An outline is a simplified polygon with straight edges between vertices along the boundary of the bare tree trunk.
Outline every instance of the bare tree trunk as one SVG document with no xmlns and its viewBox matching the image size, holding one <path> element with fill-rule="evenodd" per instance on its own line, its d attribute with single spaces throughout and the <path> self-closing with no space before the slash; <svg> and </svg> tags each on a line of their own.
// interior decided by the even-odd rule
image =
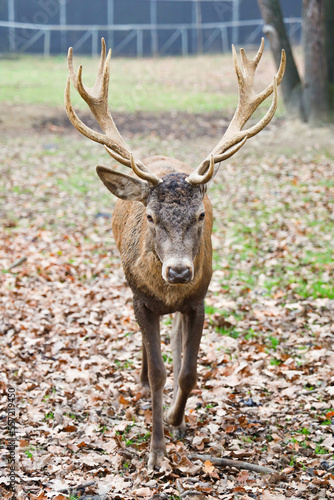
<svg viewBox="0 0 334 500">
<path fill-rule="evenodd" d="M 323 121 L 328 121 L 329 101 L 328 76 L 326 51 L 325 36 L 325 0 L 303 0 L 303 25 L 304 35 L 305 79 L 304 99 L 308 121 L 315 123 Z"/>
<path fill-rule="evenodd" d="M 269 40 L 276 65 L 279 66 L 282 48 L 286 51 L 287 59 L 286 71 L 281 85 L 285 104 L 288 112 L 304 120 L 306 119 L 304 110 L 303 99 L 303 89 L 302 84 L 293 56 L 289 39 L 285 27 L 279 0 L 258 0 L 258 4 L 265 23 L 264 32 Z"/>
<path fill-rule="evenodd" d="M 327 62 L 328 75 L 329 95 L 329 105 L 330 109 L 329 113 L 330 121 L 334 123 L 334 0 L 325 0 L 325 31 Z"/>
</svg>

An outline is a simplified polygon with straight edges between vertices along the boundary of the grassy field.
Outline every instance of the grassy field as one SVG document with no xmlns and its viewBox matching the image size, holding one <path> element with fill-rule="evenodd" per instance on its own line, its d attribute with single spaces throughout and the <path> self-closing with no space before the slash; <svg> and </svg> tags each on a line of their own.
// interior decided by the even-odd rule
<svg viewBox="0 0 334 500">
<path fill-rule="evenodd" d="M 230 114 L 237 103 L 236 86 L 231 55 L 184 58 L 148 59 L 112 59 L 110 83 L 110 104 L 113 110 L 130 112 L 139 111 L 184 111 L 195 113 L 223 110 L 225 114 Z M 0 102 L 27 104 L 42 104 L 54 107 L 63 107 L 63 92 L 67 76 L 66 58 L 62 56 L 49 58 L 28 56 L 22 56 L 11 60 L 0 60 Z M 88 86 L 93 84 L 98 60 L 81 56 L 74 56 L 75 67 L 82 63 L 84 80 Z M 265 53 L 257 80 L 260 88 L 270 82 L 270 72 L 274 75 L 275 70 L 269 53 Z M 85 105 L 73 90 L 73 103 L 83 110 Z M 283 107 L 278 111 L 282 113 Z"/>
<path fill-rule="evenodd" d="M 33 500 L 72 500 L 80 497 L 76 485 L 90 483 L 84 494 L 123 500 L 162 498 L 181 500 L 187 490 L 195 490 L 199 498 L 233 500 L 238 499 L 333 498 L 334 443 L 333 436 L 334 398 L 334 254 L 334 145 L 332 128 L 310 129 L 307 125 L 275 118 L 265 131 L 248 141 L 240 152 L 223 164 L 208 194 L 214 207 L 214 274 L 206 300 L 206 320 L 199 358 L 198 383 L 186 409 L 187 437 L 179 442 L 166 430 L 168 457 L 164 469 L 150 475 L 146 469 L 151 420 L 151 401 L 138 386 L 142 342 L 133 316 L 131 293 L 127 288 L 111 230 L 111 217 L 115 201 L 95 174 L 95 165 L 114 165 L 102 146 L 85 139 L 68 124 L 62 107 L 63 89 L 66 78 L 65 58 L 23 58 L 0 62 L 0 104 L 2 111 L 0 126 L 0 270 L 1 387 L 16 387 L 19 445 L 17 453 L 18 498 Z M 156 154 L 174 156 L 196 167 L 220 139 L 236 101 L 234 74 L 229 56 L 154 60 L 113 60 L 110 108 L 117 110 L 124 137 L 140 159 Z M 187 457 L 194 451 L 267 465 L 278 471 L 271 476 L 206 465 Z M 168 375 L 163 401 L 169 406 L 172 395 L 170 316 L 162 319 L 162 350 Z M 267 53 L 257 83 L 260 89 L 269 82 L 274 69 Z M 0 485 L 0 498 L 11 498 L 6 474 Z M 96 70 L 97 61 L 83 58 L 85 75 Z M 19 266 L 9 267 L 23 257 Z M 76 98 L 76 107 L 84 109 Z"/>
</svg>

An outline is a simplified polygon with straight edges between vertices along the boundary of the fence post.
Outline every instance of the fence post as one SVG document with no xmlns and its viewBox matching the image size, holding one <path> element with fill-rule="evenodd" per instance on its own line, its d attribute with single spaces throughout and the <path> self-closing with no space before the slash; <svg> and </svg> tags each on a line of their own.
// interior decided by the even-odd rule
<svg viewBox="0 0 334 500">
<path fill-rule="evenodd" d="M 232 28 L 232 43 L 236 45 L 240 44 L 239 43 L 239 27 L 238 23 L 239 23 L 240 0 L 233 0 L 233 4 L 232 19 L 235 23 Z"/>
<path fill-rule="evenodd" d="M 143 57 L 143 30 L 139 29 L 137 29 L 137 57 Z"/>
<path fill-rule="evenodd" d="M 107 9 L 107 22 L 109 27 L 114 25 L 114 0 L 108 0 Z M 112 29 L 108 29 L 108 46 L 112 48 L 112 51 L 114 48 L 114 33 Z"/>
<path fill-rule="evenodd" d="M 92 39 L 92 56 L 94 56 L 98 54 L 98 32 L 97 30 L 93 30 L 91 31 Z"/>
<path fill-rule="evenodd" d="M 222 47 L 223 53 L 227 52 L 228 50 L 228 41 L 227 30 L 224 26 L 222 29 L 221 27 L 221 31 Z"/>
<path fill-rule="evenodd" d="M 66 0 L 60 0 L 60 10 L 59 17 L 61 27 L 66 25 Z M 62 54 L 67 52 L 67 33 L 65 30 L 61 30 L 63 31 L 60 31 L 60 46 Z"/>
<path fill-rule="evenodd" d="M 150 8 L 151 30 L 151 50 L 152 54 L 154 57 L 158 55 L 158 43 L 157 22 L 157 4 L 156 0 L 152 0 L 150 4 Z"/>
<path fill-rule="evenodd" d="M 44 33 L 44 56 L 50 56 L 50 50 L 51 34 L 50 30 L 45 30 Z"/>
<path fill-rule="evenodd" d="M 182 55 L 184 56 L 188 55 L 188 41 L 187 30 L 186 28 L 182 28 L 181 31 L 182 49 Z"/>
<path fill-rule="evenodd" d="M 9 51 L 11 52 L 15 52 L 16 50 L 15 29 L 16 28 L 10 27 L 9 30 Z M 11 22 L 15 22 L 15 17 L 14 0 L 7 0 L 8 10 L 8 21 Z"/>
<path fill-rule="evenodd" d="M 196 33 L 197 47 L 197 53 L 202 54 L 203 52 L 203 34 L 201 26 L 202 24 L 202 17 L 201 4 L 199 0 L 195 0 L 194 6 L 195 12 Z"/>
</svg>

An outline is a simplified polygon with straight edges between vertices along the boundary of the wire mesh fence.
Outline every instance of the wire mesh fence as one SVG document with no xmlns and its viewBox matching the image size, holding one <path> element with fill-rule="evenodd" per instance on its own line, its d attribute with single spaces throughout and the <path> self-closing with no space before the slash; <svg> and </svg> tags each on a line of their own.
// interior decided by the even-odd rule
<svg viewBox="0 0 334 500">
<path fill-rule="evenodd" d="M 68 46 L 72 45 L 77 51 L 94 55 L 98 53 L 99 40 L 103 35 L 113 49 L 114 55 L 137 56 L 185 55 L 201 53 L 229 51 L 231 43 L 244 45 L 257 43 L 262 34 L 263 22 L 259 15 L 256 0 L 247 0 L 247 10 L 243 0 L 99 0 L 93 3 L 81 2 L 77 0 L 34 0 L 27 2 L 20 0 L 7 0 L 7 8 L 0 10 L 0 52 L 33 52 L 48 55 L 66 52 Z M 293 43 L 300 43 L 302 19 L 297 15 L 290 15 L 284 19 Z M 300 12 L 295 3 L 294 10 L 288 9 L 288 14 Z M 90 9 L 94 3 L 95 9 Z"/>
</svg>

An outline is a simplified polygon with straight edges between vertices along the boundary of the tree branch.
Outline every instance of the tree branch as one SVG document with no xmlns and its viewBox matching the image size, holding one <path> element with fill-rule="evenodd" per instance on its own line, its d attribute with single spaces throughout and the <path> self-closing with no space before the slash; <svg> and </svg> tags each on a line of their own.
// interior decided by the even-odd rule
<svg viewBox="0 0 334 500">
<path fill-rule="evenodd" d="M 213 457 L 209 455 L 195 454 L 190 454 L 190 459 L 199 459 L 204 462 L 208 460 L 213 464 L 218 465 L 232 467 L 239 469 L 247 470 L 260 473 L 273 473 L 277 472 L 277 471 L 269 467 L 257 465 L 242 461 L 238 461 L 222 458 Z"/>
</svg>

